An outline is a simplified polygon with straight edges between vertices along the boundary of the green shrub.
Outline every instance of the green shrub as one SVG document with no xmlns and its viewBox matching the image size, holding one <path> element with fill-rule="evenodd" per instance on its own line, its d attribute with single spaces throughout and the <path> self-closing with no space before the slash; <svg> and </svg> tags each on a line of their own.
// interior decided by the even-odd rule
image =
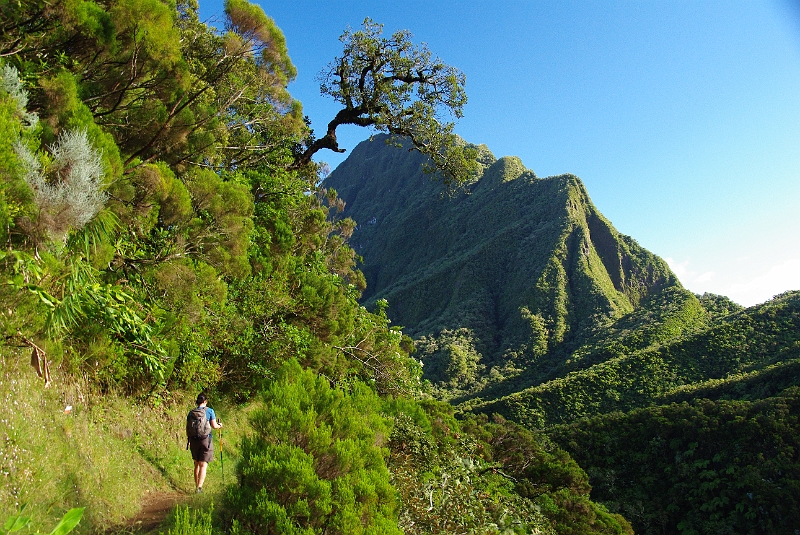
<svg viewBox="0 0 800 535">
<path fill-rule="evenodd" d="M 278 370 L 277 379 L 264 394 L 265 407 L 252 415 L 254 434 L 244 439 L 242 446 L 242 458 L 237 470 L 239 486 L 228 490 L 228 510 L 244 532 L 292 534 L 331 533 L 340 534 L 399 533 L 396 522 L 396 492 L 390 483 L 384 459 L 388 452 L 382 445 L 388 437 L 388 424 L 378 413 L 381 403 L 375 392 L 358 382 L 331 388 L 328 380 L 300 367 L 296 361 L 291 361 Z"/>
</svg>

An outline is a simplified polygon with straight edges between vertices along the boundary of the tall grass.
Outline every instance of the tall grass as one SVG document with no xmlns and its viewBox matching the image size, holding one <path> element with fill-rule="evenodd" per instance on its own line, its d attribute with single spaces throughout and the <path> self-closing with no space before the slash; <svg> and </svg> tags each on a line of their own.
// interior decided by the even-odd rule
<svg viewBox="0 0 800 535">
<path fill-rule="evenodd" d="M 213 503 L 205 510 L 192 509 L 188 506 L 177 506 L 170 518 L 168 531 L 165 535 L 215 535 L 212 519 L 213 507 Z"/>
</svg>

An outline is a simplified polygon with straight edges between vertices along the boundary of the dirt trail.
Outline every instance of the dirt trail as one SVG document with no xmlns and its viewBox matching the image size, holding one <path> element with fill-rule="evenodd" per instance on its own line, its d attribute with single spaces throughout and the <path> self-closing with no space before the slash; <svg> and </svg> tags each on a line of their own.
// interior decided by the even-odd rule
<svg viewBox="0 0 800 535">
<path fill-rule="evenodd" d="M 133 517 L 127 520 L 124 524 L 106 532 L 106 535 L 121 534 L 149 534 L 161 526 L 164 521 L 176 505 L 188 502 L 189 496 L 185 493 L 173 491 L 161 491 L 153 493 L 144 500 L 142 507 L 138 513 Z"/>
</svg>

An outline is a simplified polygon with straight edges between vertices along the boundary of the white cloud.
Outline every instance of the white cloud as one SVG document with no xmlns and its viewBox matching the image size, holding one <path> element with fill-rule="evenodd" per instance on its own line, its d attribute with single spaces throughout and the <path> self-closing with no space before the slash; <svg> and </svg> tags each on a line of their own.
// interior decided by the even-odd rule
<svg viewBox="0 0 800 535">
<path fill-rule="evenodd" d="M 714 271 L 699 272 L 692 269 L 689 260 L 679 262 L 667 257 L 665 260 L 687 289 L 699 294 L 709 292 L 727 296 L 735 302 L 745 306 L 750 306 L 762 303 L 781 293 L 791 290 L 800 290 L 800 258 L 791 258 L 779 263 L 759 270 L 755 273 L 750 275 L 735 274 L 725 275 L 730 271 L 722 270 L 723 276 Z"/>
<path fill-rule="evenodd" d="M 730 285 L 727 295 L 736 302 L 748 306 L 764 302 L 774 296 L 789 290 L 800 290 L 800 258 L 791 258 L 780 264 L 772 266 L 764 273 L 745 281 L 736 282 Z"/>
<path fill-rule="evenodd" d="M 708 271 L 699 275 L 697 275 L 694 279 L 696 283 L 703 283 L 711 281 L 715 278 L 716 274 L 716 273 L 712 271 Z"/>
<path fill-rule="evenodd" d="M 696 288 L 700 285 L 713 281 L 716 277 L 715 271 L 707 271 L 699 273 L 689 268 L 689 260 L 678 262 L 668 256 L 665 260 L 674 273 L 678 276 L 684 286 L 698 293 L 702 293 L 709 290 L 700 291 Z"/>
<path fill-rule="evenodd" d="M 672 271 L 680 278 L 682 278 L 686 275 L 689 262 L 688 260 L 681 262 L 676 261 L 670 257 L 666 257 L 665 260 L 669 266 Z"/>
</svg>

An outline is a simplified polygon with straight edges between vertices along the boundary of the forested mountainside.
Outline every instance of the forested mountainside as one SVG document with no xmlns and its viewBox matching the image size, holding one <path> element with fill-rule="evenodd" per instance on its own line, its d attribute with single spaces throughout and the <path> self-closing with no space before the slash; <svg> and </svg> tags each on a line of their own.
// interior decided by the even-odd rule
<svg viewBox="0 0 800 535">
<path fill-rule="evenodd" d="M 798 389 L 800 385 L 800 291 L 779 295 L 767 303 L 725 315 L 699 331 L 660 345 L 610 359 L 606 363 L 513 395 L 481 410 L 519 410 L 520 422 L 527 417 L 565 422 L 580 414 L 588 417 L 548 428 L 549 435 L 576 458 L 590 475 L 593 497 L 631 520 L 637 533 L 794 533 L 800 523 L 798 495 L 800 488 L 800 424 L 797 417 Z"/>
<path fill-rule="evenodd" d="M 319 148 L 337 148 L 334 128 L 316 139 L 287 87 L 296 74 L 281 31 L 260 7 L 245 0 L 227 0 L 220 29 L 201 22 L 195 0 L 14 0 L 0 3 L 0 241 L 0 396 L 4 407 L 0 437 L 0 521 L 7 532 L 135 533 L 146 529 L 139 519 L 153 500 L 182 505 L 159 530 L 171 534 L 219 533 L 256 534 L 462 533 L 631 534 L 629 522 L 590 500 L 587 474 L 551 439 L 502 418 L 476 415 L 456 419 L 453 407 L 430 396 L 407 334 L 390 323 L 381 300 L 371 312 L 358 303 L 365 283 L 348 240 L 356 223 L 337 216 L 342 200 L 319 186 L 320 170 L 310 157 Z M 432 148 L 435 167 L 457 182 L 477 168 L 473 149 L 453 140 L 452 127 L 435 120 L 440 103 L 458 114 L 465 102 L 462 74 L 441 63 L 431 64 L 429 80 L 409 66 L 434 60 L 428 49 L 414 46 L 407 31 L 383 37 L 381 26 L 367 19 L 362 30 L 345 30 L 338 65 L 350 68 L 367 52 L 384 54 L 366 67 L 332 70 L 321 92 L 338 99 L 349 122 L 363 112 L 341 72 L 371 73 L 369 65 L 392 66 L 392 73 L 374 72 L 374 88 L 399 108 L 372 110 L 360 123 L 395 133 L 403 131 Z M 581 231 L 573 229 L 568 246 L 545 271 L 550 277 L 603 266 L 616 254 L 625 262 L 587 298 L 537 293 L 528 314 L 554 332 L 539 330 L 542 350 L 576 341 L 596 325 L 573 323 L 572 309 L 615 318 L 673 278 L 662 266 L 649 273 L 633 245 L 579 262 Z M 184 429 L 186 414 L 200 390 L 206 390 L 225 426 L 225 457 L 219 429 L 219 462 L 211 463 L 205 487 L 196 496 Z M 550 184 L 585 209 L 580 188 L 570 179 Z M 432 93 L 394 84 L 407 79 L 449 89 Z M 592 224 L 605 233 L 606 223 L 597 215 Z"/>
<path fill-rule="evenodd" d="M 795 496 L 800 484 L 800 424 L 794 414 L 800 377 L 800 292 L 789 292 L 748 310 L 719 295 L 695 295 L 684 289 L 662 261 L 615 231 L 592 204 L 580 181 L 572 176 L 538 178 L 516 158 L 495 159 L 484 146 L 479 148 L 484 173 L 463 191 L 445 192 L 424 180 L 418 157 L 377 140 L 363 143 L 326 181 L 348 204 L 344 213 L 359 221 L 350 243 L 362 257 L 368 288 L 364 297 L 368 304 L 388 301 L 387 314 L 415 338 L 416 354 L 436 395 L 456 406 L 461 414 L 501 415 L 532 430 L 541 430 L 577 459 L 588 472 L 593 498 L 631 521 L 637 534 L 795 533 L 800 524 Z"/>
<path fill-rule="evenodd" d="M 451 394 L 470 395 L 499 382 L 540 381 L 587 340 L 596 337 L 616 319 L 642 308 L 665 291 L 681 291 L 680 283 L 662 260 L 640 247 L 634 240 L 618 233 L 594 206 L 579 178 L 570 175 L 539 179 L 515 157 L 496 159 L 485 148 L 481 148 L 482 175 L 464 190 L 448 195 L 436 190 L 422 170 L 420 157 L 376 139 L 360 143 L 351 156 L 326 179 L 324 185 L 335 190 L 346 206 L 343 214 L 356 220 L 359 225 L 349 243 L 362 258 L 367 287 L 364 297 L 368 304 L 386 298 L 388 316 L 417 339 L 418 356 L 424 362 L 426 376 Z M 677 330 L 692 327 L 692 317 L 672 322 Z"/>
<path fill-rule="evenodd" d="M 778 394 L 787 387 L 800 384 L 794 370 L 800 341 L 800 294 L 794 292 L 776 298 L 764 304 L 728 315 L 711 324 L 676 337 L 664 337 L 657 342 L 645 343 L 643 348 L 631 347 L 628 339 L 607 337 L 595 344 L 580 348 L 560 376 L 499 399 L 491 400 L 484 406 L 473 404 L 476 409 L 501 412 L 531 426 L 570 422 L 582 417 L 681 400 L 727 397 L 750 399 L 758 399 Z M 632 332 L 631 338 L 637 338 L 646 330 L 641 328 Z"/>
</svg>

